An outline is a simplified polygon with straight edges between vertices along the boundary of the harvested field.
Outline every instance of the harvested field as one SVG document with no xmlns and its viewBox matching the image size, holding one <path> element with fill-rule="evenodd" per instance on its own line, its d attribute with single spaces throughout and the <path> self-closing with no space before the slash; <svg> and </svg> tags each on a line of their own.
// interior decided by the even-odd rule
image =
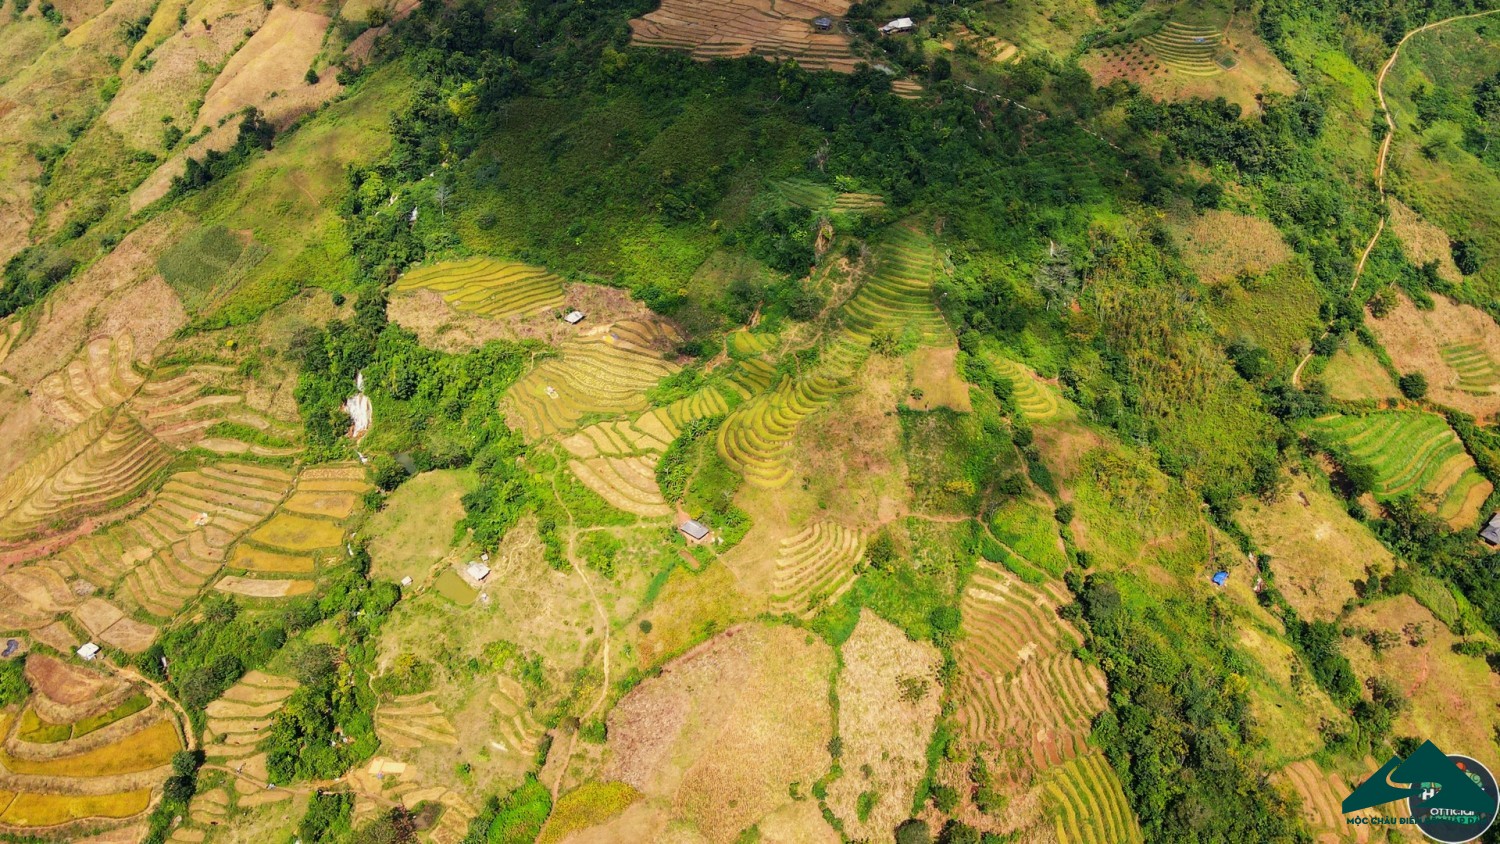
<svg viewBox="0 0 1500 844">
<path fill-rule="evenodd" d="M 661 673 L 644 681 L 622 699 L 608 716 L 609 758 L 603 777 L 630 784 L 672 817 L 674 823 L 715 844 L 730 844 L 745 829 L 790 803 L 789 783 L 810 783 L 828 769 L 832 714 L 828 698 L 828 679 L 833 669 L 832 651 L 821 641 L 793 628 L 752 624 L 734 627 L 669 663 Z"/>
<path fill-rule="evenodd" d="M 316 585 L 313 580 L 266 579 L 250 578 L 231 575 L 226 575 L 214 584 L 214 588 L 219 591 L 251 598 L 280 598 L 297 596 L 311 593 Z"/>
<path fill-rule="evenodd" d="M 89 517 L 128 505 L 171 460 L 171 454 L 129 415 L 119 414 L 76 429 L 69 437 L 20 469 L 16 483 L 7 485 L 10 489 L 27 488 L 29 492 L 17 502 L 9 494 L 0 499 L 0 542 L 18 544 L 43 532 L 56 532 Z M 69 454 L 61 466 L 55 461 Z"/>
<path fill-rule="evenodd" d="M 1328 386 L 1330 395 L 1335 399 L 1346 401 L 1381 401 L 1399 397 L 1399 390 L 1373 351 L 1361 343 L 1352 343 L 1335 353 L 1322 373 L 1321 380 Z"/>
<path fill-rule="evenodd" d="M 1331 416 L 1315 420 L 1310 427 L 1315 431 L 1331 437 L 1374 468 L 1377 476 L 1375 491 L 1377 498 L 1390 498 L 1405 494 L 1423 493 L 1426 497 L 1427 506 L 1455 527 L 1472 524 L 1478 516 L 1478 510 L 1489 493 L 1491 484 L 1480 475 L 1462 443 L 1440 415 L 1418 412 L 1381 412 L 1359 416 Z"/>
<path fill-rule="evenodd" d="M 559 307 L 564 303 L 561 279 L 545 270 L 523 264 L 482 258 L 473 258 L 465 260 L 445 262 L 408 272 L 399 279 L 394 287 L 396 291 L 426 289 L 438 292 L 449 305 L 455 309 L 498 319 L 544 311 Z"/>
<path fill-rule="evenodd" d="M 259 107 L 271 122 L 283 126 L 296 116 L 309 110 L 340 89 L 332 74 L 324 74 L 326 81 L 309 86 L 304 78 L 318 51 L 330 21 L 326 16 L 285 6 L 274 6 L 261 27 L 230 59 L 205 95 L 195 128 L 217 125 L 222 119 L 249 106 Z"/>
<path fill-rule="evenodd" d="M 132 396 L 146 379 L 133 368 L 138 357 L 133 335 L 128 332 L 117 336 L 92 338 L 68 365 L 43 379 L 35 388 L 48 414 L 69 425 L 81 424 L 101 411 L 116 408 Z"/>
<path fill-rule="evenodd" d="M 1239 521 L 1269 556 L 1279 590 L 1304 620 L 1333 620 L 1347 601 L 1357 598 L 1354 583 L 1365 579 L 1371 570 L 1386 574 L 1393 570 L 1395 559 L 1366 526 L 1348 516 L 1344 503 L 1322 484 L 1302 475 L 1295 475 L 1287 492 L 1271 504 L 1254 497 L 1245 499 L 1239 513 Z"/>
<path fill-rule="evenodd" d="M 864 610 L 854 631 L 842 647 L 842 667 L 838 681 L 838 734 L 843 744 L 842 765 L 846 774 L 829 785 L 826 803 L 844 825 L 845 833 L 852 838 L 881 838 L 908 816 L 917 784 L 926 772 L 926 751 L 941 704 L 942 690 L 936 676 L 942 657 L 930 644 L 909 641 L 901 630 Z M 866 813 L 858 810 L 862 794 L 874 793 L 876 797 Z"/>
<path fill-rule="evenodd" d="M 795 59 L 802 68 L 852 72 L 857 64 L 848 37 L 839 31 L 820 32 L 812 24 L 813 19 L 824 16 L 839 18 L 847 12 L 850 4 L 844 0 L 665 0 L 657 10 L 630 21 L 633 45 L 686 50 L 698 61 L 759 55 L 770 60 Z"/>
<path fill-rule="evenodd" d="M 921 347 L 912 356 L 912 390 L 907 402 L 910 407 L 920 410 L 932 410 L 938 407 L 944 407 L 961 412 L 970 412 L 972 408 L 969 393 L 969 386 L 957 371 L 956 360 L 958 349 L 954 347 L 946 348 Z"/>
<path fill-rule="evenodd" d="M 398 697 L 389 703 L 380 705 L 376 712 L 376 731 L 383 744 L 400 749 L 416 749 L 430 745 L 458 745 L 457 734 L 453 724 L 435 702 L 436 692 L 426 692 L 420 694 Z"/>
<path fill-rule="evenodd" d="M 1396 197 L 1390 196 L 1387 200 L 1390 228 L 1400 241 L 1404 252 L 1415 266 L 1421 267 L 1429 262 L 1437 262 L 1439 276 L 1445 280 L 1456 284 L 1462 282 L 1462 275 L 1453 261 L 1450 243 L 1452 239 L 1444 230 L 1428 221 Z"/>
<path fill-rule="evenodd" d="M 679 370 L 676 365 L 664 359 L 663 352 L 675 339 L 678 333 L 664 322 L 619 322 L 602 332 L 565 341 L 559 346 L 560 357 L 546 360 L 510 387 L 505 398 L 509 417 L 533 440 L 575 428 L 583 416 L 596 413 L 621 414 L 645 410 L 648 405 L 643 393 L 663 378 Z"/>
<path fill-rule="evenodd" d="M 222 696 L 206 706 L 207 724 L 205 735 L 205 752 L 209 758 L 241 760 L 254 754 L 256 745 L 269 727 L 273 716 L 299 684 L 294 680 L 251 670 Z"/>
<path fill-rule="evenodd" d="M 56 723 L 70 722 L 110 708 L 129 695 L 130 687 L 113 677 L 40 653 L 28 656 L 25 669 L 26 677 L 36 694 L 44 698 L 52 707 L 46 716 Z M 67 712 L 63 717 L 55 717 L 55 712 Z"/>
<path fill-rule="evenodd" d="M 144 694 L 136 692 L 115 707 L 71 723 L 66 722 L 56 723 L 43 719 L 33 705 L 23 710 L 16 735 L 17 739 L 23 742 L 53 744 L 78 739 L 121 721 L 148 708 L 151 702 Z"/>
<path fill-rule="evenodd" d="M 291 552 L 308 552 L 338 547 L 343 541 L 343 529 L 336 523 L 279 512 L 272 519 L 250 534 L 250 539 L 257 543 Z"/>
<path fill-rule="evenodd" d="M 1493 419 L 1500 410 L 1500 327 L 1484 312 L 1472 306 L 1457 304 L 1440 295 L 1433 295 L 1434 309 L 1429 311 L 1420 310 L 1403 295 L 1387 318 L 1366 320 L 1400 372 L 1420 372 L 1428 378 L 1430 398 L 1485 420 Z"/>
<path fill-rule="evenodd" d="M 1319 844 L 1335 844 L 1346 841 L 1366 844 L 1370 839 L 1370 827 L 1350 826 L 1340 804 L 1354 789 L 1336 773 L 1327 773 L 1312 760 L 1308 759 L 1290 764 L 1276 775 L 1276 779 L 1289 786 L 1302 802 L 1302 815 Z M 1372 809 L 1354 813 L 1355 817 L 1367 817 L 1376 815 Z"/>
<path fill-rule="evenodd" d="M 1106 707 L 1106 685 L 1101 671 L 1080 661 L 1071 653 L 1082 638 L 1057 615 L 1057 607 L 1068 599 L 1060 583 L 1031 586 L 990 564 L 981 562 L 964 593 L 962 604 L 964 638 L 956 649 L 960 672 L 960 698 L 958 718 L 966 738 L 997 753 L 1015 748 L 1037 772 L 1086 752 L 1084 742 L 1092 727 L 1092 718 Z"/>
<path fill-rule="evenodd" d="M 855 577 L 854 568 L 864 555 L 865 538 L 862 533 L 832 522 L 817 522 L 797 534 L 782 541 L 777 555 L 772 598 L 772 611 L 809 617 L 841 595 L 852 585 Z"/>
<path fill-rule="evenodd" d="M 1049 772 L 1045 779 L 1046 806 L 1054 821 L 1058 841 L 1062 844 L 1141 844 L 1143 836 L 1117 775 L 1101 753 L 1093 752 L 1074 759 Z"/>
<path fill-rule="evenodd" d="M 527 705 L 526 691 L 518 682 L 505 675 L 496 678 L 496 690 L 490 694 L 487 701 L 494 710 L 492 723 L 496 725 L 496 742 L 503 746 L 498 751 L 526 760 L 533 758 L 546 729 Z"/>
</svg>

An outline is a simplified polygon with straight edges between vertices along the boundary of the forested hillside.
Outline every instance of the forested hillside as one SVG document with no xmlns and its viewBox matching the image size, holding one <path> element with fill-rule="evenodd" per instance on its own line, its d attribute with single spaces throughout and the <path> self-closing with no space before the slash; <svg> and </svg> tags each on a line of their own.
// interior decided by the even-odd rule
<svg viewBox="0 0 1500 844">
<path fill-rule="evenodd" d="M 347 0 L 6 0 L 0 11 L 0 433 L 0 836 L 19 841 L 515 844 L 537 842 L 1297 842 L 1405 840 L 1399 829 L 1348 824 L 1339 803 L 1382 762 L 1423 743 L 1500 765 L 1500 589 L 1482 527 L 1500 507 L 1500 152 L 1500 11 L 1476 2 L 1149 0 L 927 3 L 826 0 Z"/>
</svg>

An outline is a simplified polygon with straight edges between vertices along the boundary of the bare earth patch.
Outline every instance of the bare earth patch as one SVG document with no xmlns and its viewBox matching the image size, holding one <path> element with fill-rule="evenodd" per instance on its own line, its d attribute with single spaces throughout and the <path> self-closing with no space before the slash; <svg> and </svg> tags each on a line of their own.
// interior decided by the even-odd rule
<svg viewBox="0 0 1500 844">
<path fill-rule="evenodd" d="M 1476 308 L 1455 303 L 1439 295 L 1434 295 L 1434 310 L 1422 311 L 1404 296 L 1386 318 L 1366 320 L 1400 372 L 1421 372 L 1428 378 L 1430 398 L 1486 420 L 1500 412 L 1500 328 L 1488 315 Z"/>
<path fill-rule="evenodd" d="M 839 677 L 839 735 L 843 743 L 843 775 L 828 787 L 827 804 L 843 823 L 847 836 L 882 841 L 908 815 L 916 786 L 925 773 L 927 748 L 941 704 L 942 689 L 935 677 L 942 658 L 932 645 L 910 641 L 900 629 L 865 610 L 851 637 L 842 646 L 843 668 Z M 863 821 L 856 809 L 862 794 L 874 793 L 874 804 Z"/>
<path fill-rule="evenodd" d="M 652 803 L 711 842 L 733 843 L 742 831 L 789 803 L 790 782 L 812 783 L 830 766 L 826 744 L 831 735 L 832 717 L 827 681 L 833 670 L 832 651 L 820 640 L 796 628 L 750 624 L 729 629 L 668 664 L 659 676 L 646 680 L 622 700 L 608 716 L 610 761 L 605 776 L 634 785 Z"/>
<path fill-rule="evenodd" d="M 437 291 L 424 288 L 393 291 L 388 306 L 388 315 L 392 321 L 414 332 L 423 345 L 440 351 L 458 353 L 473 349 L 493 340 L 537 340 L 553 345 L 578 334 L 582 326 L 572 326 L 547 313 L 497 318 L 459 310 L 448 305 Z M 649 310 L 625 291 L 594 284 L 572 283 L 564 289 L 564 307 L 569 310 L 576 309 L 584 313 L 586 325 L 606 325 L 621 321 L 650 319 Z"/>
</svg>

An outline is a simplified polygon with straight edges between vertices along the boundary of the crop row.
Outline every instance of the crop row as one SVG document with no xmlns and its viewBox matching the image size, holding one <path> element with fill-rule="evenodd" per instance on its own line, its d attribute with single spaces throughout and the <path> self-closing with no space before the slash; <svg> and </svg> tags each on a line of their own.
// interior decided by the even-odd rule
<svg viewBox="0 0 1500 844">
<path fill-rule="evenodd" d="M 134 370 L 134 338 L 128 331 L 111 336 L 95 338 L 89 341 L 80 354 L 65 367 L 42 380 L 36 389 L 71 424 L 79 424 L 100 411 L 117 407 L 133 394 L 146 379 Z"/>
<path fill-rule="evenodd" d="M 1443 347 L 1440 352 L 1443 359 L 1459 376 L 1458 386 L 1461 390 L 1485 394 L 1490 393 L 1500 382 L 1500 367 L 1483 347 L 1476 344 L 1458 344 Z"/>
<path fill-rule="evenodd" d="M 867 340 L 878 331 L 890 331 L 899 334 L 914 329 L 925 343 L 940 344 L 951 339 L 951 334 L 933 299 L 932 287 L 940 267 L 937 254 L 930 239 L 909 226 L 898 226 L 877 249 L 874 271 L 844 307 L 845 324 L 855 335 Z"/>
<path fill-rule="evenodd" d="M 866 539 L 860 532 L 832 522 L 818 522 L 782 542 L 776 559 L 772 603 L 772 612 L 788 612 L 804 616 L 813 614 L 825 603 L 835 600 L 853 583 L 855 566 L 864 555 Z"/>
<path fill-rule="evenodd" d="M 1465 471 L 1473 468 L 1473 462 L 1464 450 L 1462 443 L 1442 418 L 1433 414 L 1413 412 L 1383 412 L 1374 414 L 1326 417 L 1312 423 L 1313 428 L 1331 435 L 1349 449 L 1354 456 L 1372 466 L 1377 476 L 1375 492 L 1381 496 L 1394 496 L 1421 490 L 1445 498 Z"/>
<path fill-rule="evenodd" d="M 1045 780 L 1046 805 L 1053 816 L 1059 844 L 1133 844 L 1144 841 L 1139 825 L 1129 805 L 1117 775 L 1101 754 L 1091 753 L 1078 757 L 1050 771 Z"/>
<path fill-rule="evenodd" d="M 1011 385 L 1015 401 L 1022 414 L 1030 421 L 1037 422 L 1052 420 L 1058 416 L 1061 406 L 1057 397 L 1048 389 L 1042 386 L 1029 368 L 1005 358 L 990 357 L 996 372 L 1006 379 Z"/>
<path fill-rule="evenodd" d="M 819 372 L 795 380 L 786 376 L 776 389 L 747 401 L 728 416 L 719 431 L 717 445 L 722 457 L 741 472 L 750 483 L 767 488 L 779 488 L 791 479 L 790 458 L 796 429 L 803 419 L 815 412 L 846 389 L 846 382 Z"/>
<path fill-rule="evenodd" d="M 580 482 L 618 509 L 643 517 L 659 517 L 669 515 L 672 511 L 662 497 L 654 472 L 657 458 L 653 455 L 629 457 L 602 457 L 569 461 L 569 467 Z"/>
<path fill-rule="evenodd" d="M 439 293 L 449 305 L 461 310 L 500 318 L 558 307 L 563 303 L 561 280 L 556 276 L 541 269 L 513 262 L 505 262 L 484 258 L 473 258 L 468 260 L 445 262 L 409 272 L 396 283 L 397 290 L 430 289 Z"/>
<path fill-rule="evenodd" d="M 507 392 L 507 400 L 529 433 L 536 439 L 575 427 L 580 418 L 589 413 L 624 413 L 646 409 L 645 392 L 662 378 L 675 372 L 677 367 L 648 349 L 629 342 L 613 341 L 607 335 L 570 339 L 562 345 L 560 357 L 548 360 L 520 379 Z"/>
</svg>

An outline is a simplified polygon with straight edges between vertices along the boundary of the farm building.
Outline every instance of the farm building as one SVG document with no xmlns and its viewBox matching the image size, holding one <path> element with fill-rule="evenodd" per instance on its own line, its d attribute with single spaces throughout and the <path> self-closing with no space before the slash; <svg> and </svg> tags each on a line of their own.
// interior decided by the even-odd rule
<svg viewBox="0 0 1500 844">
<path fill-rule="evenodd" d="M 564 316 L 564 321 L 571 325 L 577 325 L 585 319 L 585 314 L 577 309 L 571 311 Z"/>
<path fill-rule="evenodd" d="M 880 28 L 880 32 L 884 34 L 889 34 L 903 32 L 909 32 L 915 28 L 914 21 L 908 17 L 903 17 L 891 21 Z"/>
<path fill-rule="evenodd" d="M 683 522 L 679 525 L 679 530 L 691 540 L 696 542 L 704 540 L 708 536 L 709 530 L 706 526 L 696 520 L 689 519 Z"/>
<path fill-rule="evenodd" d="M 490 574 L 490 568 L 483 563 L 475 562 L 469 564 L 465 570 L 469 578 L 477 582 L 481 582 Z"/>
<path fill-rule="evenodd" d="M 84 660 L 91 661 L 99 654 L 101 650 L 100 646 L 92 642 L 86 643 L 77 650 L 77 654 Z"/>
<path fill-rule="evenodd" d="M 1481 530 L 1480 535 L 1485 541 L 1491 545 L 1500 545 L 1500 512 L 1496 512 L 1491 518 L 1485 527 Z"/>
<path fill-rule="evenodd" d="M 833 25 L 833 20 L 829 17 L 823 16 L 813 20 L 814 27 L 820 31 L 827 31 L 831 29 Z"/>
</svg>

